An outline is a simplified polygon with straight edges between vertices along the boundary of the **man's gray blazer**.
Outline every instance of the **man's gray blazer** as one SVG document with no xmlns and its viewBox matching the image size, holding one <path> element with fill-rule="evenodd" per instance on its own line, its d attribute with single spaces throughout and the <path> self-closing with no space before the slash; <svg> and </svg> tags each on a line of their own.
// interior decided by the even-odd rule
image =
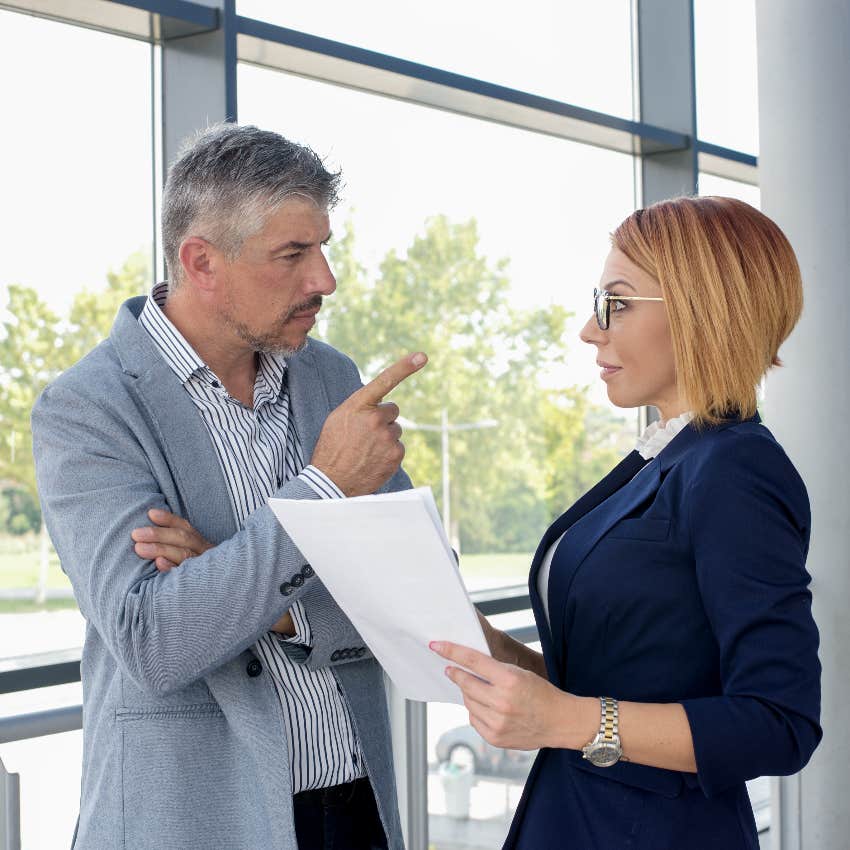
<svg viewBox="0 0 850 850">
<path fill-rule="evenodd" d="M 331 667 L 350 708 L 391 848 L 402 848 L 382 673 L 370 654 L 353 661 L 338 660 L 340 650 L 361 648 L 360 636 L 315 576 L 283 596 L 306 561 L 266 506 L 254 512 L 239 531 L 212 441 L 190 398 L 137 320 L 145 299 L 139 296 L 122 305 L 109 338 L 43 391 L 31 414 L 38 485 L 46 523 L 87 625 L 82 660 L 84 746 L 81 809 L 75 843 L 76 850 L 211 850 L 295 850 L 291 779 L 281 709 L 268 672 L 254 675 L 250 648 L 296 599 L 304 603 L 315 644 L 303 663 L 310 668 Z M 291 410 L 306 458 L 310 458 L 326 416 L 361 385 L 353 361 L 321 342 L 312 341 L 288 362 Z M 184 517 L 216 547 L 163 575 L 134 553 L 131 529 L 149 524 L 148 509 L 164 508 Z M 292 479 L 275 494 L 281 498 L 317 499 L 308 485 Z M 391 481 L 388 490 L 411 486 L 401 470 Z"/>
</svg>

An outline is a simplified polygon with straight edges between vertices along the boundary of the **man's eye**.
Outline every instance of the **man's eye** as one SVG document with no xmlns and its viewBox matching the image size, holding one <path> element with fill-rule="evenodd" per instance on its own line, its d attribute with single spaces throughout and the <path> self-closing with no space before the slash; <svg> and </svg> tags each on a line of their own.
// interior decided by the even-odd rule
<svg viewBox="0 0 850 850">
<path fill-rule="evenodd" d="M 294 260 L 300 257 L 303 252 L 299 251 L 294 253 L 286 255 L 283 255 L 282 259 L 289 260 Z"/>
</svg>

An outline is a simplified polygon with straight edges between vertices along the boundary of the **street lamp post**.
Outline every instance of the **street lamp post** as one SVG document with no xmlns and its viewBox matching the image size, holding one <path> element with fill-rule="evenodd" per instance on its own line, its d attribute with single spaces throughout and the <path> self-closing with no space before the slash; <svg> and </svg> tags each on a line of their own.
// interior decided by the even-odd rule
<svg viewBox="0 0 850 850">
<path fill-rule="evenodd" d="M 441 436 L 442 485 L 443 503 L 443 523 L 447 538 L 451 539 L 451 521 L 450 476 L 449 467 L 450 449 L 449 434 L 453 431 L 462 431 L 496 427 L 499 424 L 497 420 L 489 419 L 471 423 L 449 423 L 447 409 L 443 408 L 441 412 L 441 420 L 439 425 L 433 424 L 420 424 L 400 416 L 397 421 L 406 429 L 439 432 Z"/>
</svg>

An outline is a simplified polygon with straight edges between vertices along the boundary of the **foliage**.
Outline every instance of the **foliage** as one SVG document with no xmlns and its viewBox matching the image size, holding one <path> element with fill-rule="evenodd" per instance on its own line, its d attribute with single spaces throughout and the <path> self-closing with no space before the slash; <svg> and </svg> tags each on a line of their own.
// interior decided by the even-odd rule
<svg viewBox="0 0 850 850">
<path fill-rule="evenodd" d="M 0 493 L 0 532 L 6 532 L 18 536 L 39 530 L 41 523 L 41 514 L 38 502 L 28 490 L 17 486 L 7 486 Z"/>
<path fill-rule="evenodd" d="M 419 424 L 438 425 L 444 408 L 450 423 L 475 423 L 494 418 L 499 426 L 450 433 L 451 515 L 458 520 L 460 544 L 464 551 L 530 551 L 549 519 L 570 503 L 566 500 L 614 456 L 613 451 L 593 452 L 596 439 L 606 442 L 621 425 L 610 416 L 600 433 L 586 435 L 584 418 L 597 414 L 577 387 L 554 394 L 541 388 L 541 376 L 568 356 L 564 332 L 569 313 L 560 306 L 525 311 L 510 305 L 507 260 L 491 264 L 479 253 L 476 221 L 453 223 L 441 216 L 430 219 L 402 257 L 391 251 L 381 264 L 377 279 L 371 280 L 354 255 L 354 234 L 350 222 L 340 239 L 331 244 L 331 261 L 338 279 L 338 295 L 326 301 L 320 330 L 327 341 L 352 356 L 368 379 L 406 353 L 421 350 L 429 354 L 429 366 L 400 386 L 393 396 L 405 418 Z M 405 428 L 405 467 L 416 484 L 431 484 L 441 504 L 441 434 Z M 589 462 L 585 470 L 560 465 Z"/>
<path fill-rule="evenodd" d="M 68 317 L 64 319 L 48 306 L 33 288 L 15 284 L 8 286 L 8 298 L 0 343 L 0 479 L 14 482 L 37 499 L 29 421 L 31 408 L 43 388 L 107 335 L 119 306 L 127 298 L 145 291 L 149 284 L 149 269 L 145 254 L 131 255 L 119 271 L 108 273 L 106 289 L 96 292 L 84 290 L 75 295 Z"/>
</svg>

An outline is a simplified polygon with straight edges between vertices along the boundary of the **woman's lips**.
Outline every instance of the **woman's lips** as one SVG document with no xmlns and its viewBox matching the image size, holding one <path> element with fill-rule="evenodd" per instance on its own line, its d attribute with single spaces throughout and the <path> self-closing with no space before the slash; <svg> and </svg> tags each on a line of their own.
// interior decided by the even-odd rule
<svg viewBox="0 0 850 850">
<path fill-rule="evenodd" d="M 608 379 L 622 370 L 622 368 L 598 361 L 597 363 L 601 368 L 600 378 L 601 377 L 603 381 Z"/>
</svg>

